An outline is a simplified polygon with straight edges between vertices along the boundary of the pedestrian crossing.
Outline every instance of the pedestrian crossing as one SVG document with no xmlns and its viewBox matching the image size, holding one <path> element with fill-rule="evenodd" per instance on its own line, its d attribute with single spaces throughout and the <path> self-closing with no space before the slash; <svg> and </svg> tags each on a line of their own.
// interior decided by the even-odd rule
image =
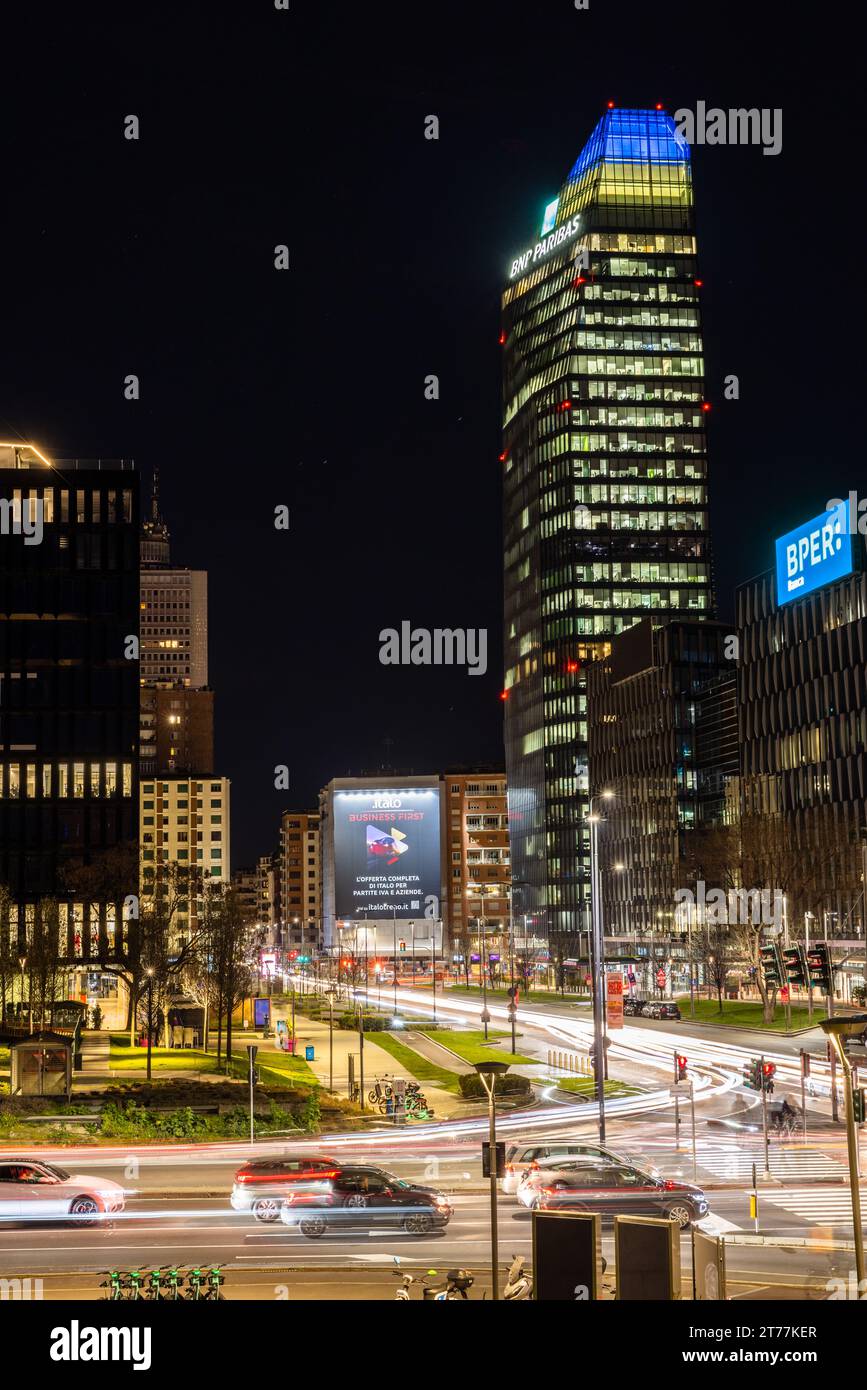
<svg viewBox="0 0 867 1390">
<path fill-rule="evenodd" d="M 815 1180 L 838 1180 L 845 1176 L 847 1166 L 838 1159 L 819 1150 L 775 1146 L 770 1149 L 769 1162 L 771 1175 L 787 1182 Z M 761 1147 L 706 1145 L 699 1143 L 697 1150 L 697 1161 L 700 1169 L 718 1179 L 726 1181 L 751 1180 L 754 1163 L 760 1176 L 764 1171 L 764 1153 Z"/>
<path fill-rule="evenodd" d="M 792 1188 L 781 1191 L 762 1190 L 759 1198 L 760 1206 L 767 1220 L 767 1204 L 773 1205 L 812 1223 L 830 1225 L 851 1223 L 852 1217 L 851 1196 L 847 1185 L 832 1188 L 823 1187 Z"/>
</svg>

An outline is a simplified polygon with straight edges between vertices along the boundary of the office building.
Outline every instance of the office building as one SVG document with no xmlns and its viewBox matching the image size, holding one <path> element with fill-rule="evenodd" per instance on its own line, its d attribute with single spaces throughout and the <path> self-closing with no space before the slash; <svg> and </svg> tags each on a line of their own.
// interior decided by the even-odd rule
<svg viewBox="0 0 867 1390">
<path fill-rule="evenodd" d="M 162 776 L 141 781 L 141 890 L 143 910 L 152 908 L 155 896 L 161 889 L 177 904 L 175 918 L 178 942 L 185 942 L 195 933 L 202 918 L 204 897 L 208 886 L 230 883 L 230 781 L 223 777 L 194 778 L 184 775 Z"/>
<path fill-rule="evenodd" d="M 69 968 L 67 990 L 92 1004 L 116 998 L 117 978 L 100 970 L 120 953 L 125 929 L 124 901 L 137 893 L 135 850 L 138 834 L 138 674 L 135 645 L 138 628 L 138 478 L 130 461 L 52 460 L 34 446 L 0 442 L 0 883 L 11 899 L 9 920 L 0 925 L 11 956 L 26 955 L 45 898 L 59 901 L 60 958 Z M 76 877 L 114 859 L 114 886 L 100 898 L 76 888 Z"/>
<path fill-rule="evenodd" d="M 277 879 L 279 887 L 279 919 L 283 928 L 283 939 L 286 949 L 318 948 L 322 913 L 322 892 L 320 838 L 320 817 L 318 813 L 286 811 L 281 818 L 279 868 Z"/>
<path fill-rule="evenodd" d="M 785 829 L 785 844 L 777 854 L 787 878 L 788 909 L 794 926 L 800 929 L 807 910 L 817 919 L 812 932 L 845 939 L 865 932 L 863 889 L 867 883 L 867 574 L 864 570 L 864 537 L 857 532 L 857 515 L 844 504 L 841 511 L 819 515 L 777 541 L 777 567 L 740 586 L 737 592 L 737 632 L 739 644 L 738 711 L 742 766 L 742 813 L 747 827 L 764 823 Z"/>
<path fill-rule="evenodd" d="M 689 883 L 685 866 L 688 837 L 698 828 L 723 823 L 728 802 L 737 791 L 739 767 L 735 702 L 735 667 L 733 635 L 724 624 L 713 622 L 660 622 L 648 617 L 612 640 L 609 655 L 587 667 L 588 739 L 592 792 L 614 791 L 612 798 L 595 802 L 595 812 L 603 817 L 598 835 L 602 913 L 606 936 L 646 935 L 652 931 L 670 933 L 674 924 L 675 891 Z M 589 914 L 581 926 L 589 928 Z"/>
<path fill-rule="evenodd" d="M 513 259 L 502 301 L 505 626 L 505 730 L 513 875 L 542 929 L 572 933 L 583 925 L 589 898 L 588 757 L 585 671 L 590 661 L 606 657 L 613 638 L 652 613 L 668 619 L 700 620 L 714 616 L 708 532 L 704 366 L 689 149 L 663 110 L 607 110 L 545 214 L 533 244 Z"/>
</svg>

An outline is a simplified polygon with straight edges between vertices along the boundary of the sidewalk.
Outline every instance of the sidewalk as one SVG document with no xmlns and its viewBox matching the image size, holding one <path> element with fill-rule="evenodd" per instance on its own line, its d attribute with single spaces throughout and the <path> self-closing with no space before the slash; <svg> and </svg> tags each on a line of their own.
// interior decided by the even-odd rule
<svg viewBox="0 0 867 1390">
<path fill-rule="evenodd" d="M 323 1086 L 328 1089 L 331 1073 L 328 1023 L 309 1019 L 296 1011 L 297 1054 L 303 1058 L 307 1046 L 314 1046 L 314 1057 L 308 1063 Z M 333 1083 L 335 1093 L 345 1096 L 349 1093 L 349 1055 L 355 1058 L 355 1078 L 359 1080 L 359 1032 L 341 1029 L 335 1026 L 333 1032 Z M 389 1053 L 364 1036 L 364 1077 L 365 1103 L 377 1076 L 388 1075 L 393 1078 L 417 1079 Z M 449 1092 L 422 1081 L 423 1090 L 435 1112 L 435 1118 L 472 1115 L 466 1102 Z M 440 1057 L 430 1059 L 455 1071 L 459 1069 L 453 1057 L 440 1049 Z M 288 1009 L 278 1006 L 274 1010 L 275 1019 L 291 1016 Z"/>
</svg>

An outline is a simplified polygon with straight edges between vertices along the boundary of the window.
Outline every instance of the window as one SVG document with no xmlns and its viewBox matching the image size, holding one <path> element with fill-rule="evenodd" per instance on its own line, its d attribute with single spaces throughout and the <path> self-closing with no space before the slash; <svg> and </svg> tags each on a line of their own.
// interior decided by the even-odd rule
<svg viewBox="0 0 867 1390">
<path fill-rule="evenodd" d="M 18 799 L 20 795 L 20 767 L 18 763 L 10 763 L 8 770 L 8 795 L 10 799 Z"/>
<path fill-rule="evenodd" d="M 58 783 L 57 790 L 57 796 L 60 798 L 66 798 L 69 794 L 69 766 L 65 763 L 60 763 L 57 768 L 57 779 Z"/>
<path fill-rule="evenodd" d="M 105 793 L 106 797 L 111 797 L 115 795 L 117 791 L 117 764 L 113 762 L 105 764 Z"/>
<path fill-rule="evenodd" d="M 77 762 L 73 764 L 73 796 L 76 800 L 84 798 L 85 780 L 85 764 L 82 762 Z"/>
<path fill-rule="evenodd" d="M 101 769 L 98 763 L 91 764 L 90 785 L 90 793 L 92 798 L 99 799 L 101 792 Z"/>
</svg>

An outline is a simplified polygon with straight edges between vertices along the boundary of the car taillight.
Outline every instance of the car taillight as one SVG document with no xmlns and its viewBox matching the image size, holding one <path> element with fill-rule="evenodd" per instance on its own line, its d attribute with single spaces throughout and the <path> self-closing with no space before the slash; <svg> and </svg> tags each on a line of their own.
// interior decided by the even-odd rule
<svg viewBox="0 0 867 1390">
<path fill-rule="evenodd" d="M 244 1183 L 248 1180 L 248 1176 L 243 1173 L 238 1173 L 235 1178 L 235 1182 L 240 1184 Z"/>
<path fill-rule="evenodd" d="M 301 1180 L 305 1181 L 326 1180 L 336 1179 L 339 1175 L 339 1170 L 325 1170 L 321 1172 L 310 1172 L 303 1174 Z"/>
</svg>

